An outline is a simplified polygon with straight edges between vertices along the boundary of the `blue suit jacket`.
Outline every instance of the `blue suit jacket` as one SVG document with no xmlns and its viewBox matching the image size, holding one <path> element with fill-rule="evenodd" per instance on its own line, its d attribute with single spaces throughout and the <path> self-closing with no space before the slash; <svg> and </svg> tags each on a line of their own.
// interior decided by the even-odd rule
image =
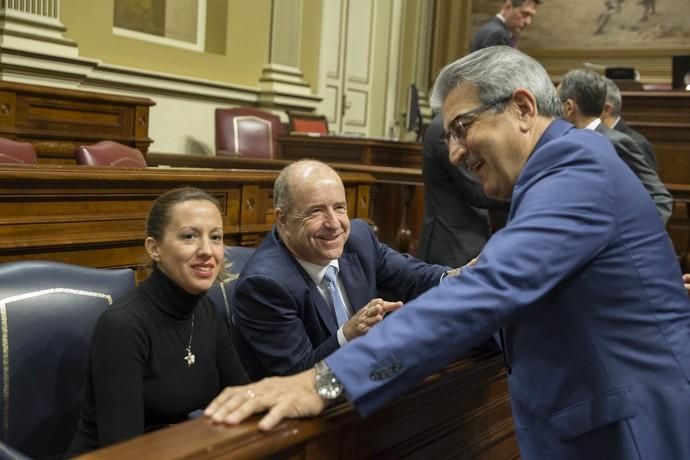
<svg viewBox="0 0 690 460">
<path fill-rule="evenodd" d="M 477 264 L 409 303 L 368 334 L 337 351 L 325 360 L 344 385 L 347 396 L 364 415 L 370 412 L 450 362 L 491 333 L 504 326 L 507 359 L 513 371 L 508 377 L 517 436 L 523 459 L 662 459 L 690 459 L 690 302 L 682 286 L 680 268 L 651 198 L 632 171 L 622 162 L 607 139 L 592 131 L 575 129 L 568 123 L 557 119 L 545 131 L 515 183 L 508 225 L 489 240 Z"/>
<path fill-rule="evenodd" d="M 238 352 L 248 374 L 254 380 L 269 375 L 289 375 L 309 368 L 338 348 L 337 332 L 338 328 L 334 310 L 322 297 L 313 281 L 280 240 L 275 229 L 265 238 L 243 269 L 237 282 L 233 302 L 233 321 Z M 384 290 L 387 294 L 384 299 L 408 301 L 437 284 L 446 267 L 426 264 L 408 255 L 401 254 L 379 242 L 364 221 L 354 219 L 351 223 L 351 232 L 339 259 L 340 275 L 353 309 L 359 310 Z"/>
</svg>

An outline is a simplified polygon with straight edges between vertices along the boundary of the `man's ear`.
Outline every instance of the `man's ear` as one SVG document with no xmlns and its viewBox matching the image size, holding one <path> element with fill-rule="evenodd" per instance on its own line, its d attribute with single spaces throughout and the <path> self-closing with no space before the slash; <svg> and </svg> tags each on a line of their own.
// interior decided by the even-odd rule
<svg viewBox="0 0 690 460">
<path fill-rule="evenodd" d="M 572 99 L 569 98 L 562 102 L 563 108 L 563 112 L 566 119 L 569 119 L 574 113 L 576 108 L 575 103 Z"/>
<path fill-rule="evenodd" d="M 603 116 L 612 117 L 613 105 L 607 102 L 604 105 L 604 110 L 603 108 L 602 114 Z"/>
<path fill-rule="evenodd" d="M 158 262 L 160 261 L 160 255 L 158 242 L 154 238 L 149 236 L 145 240 L 145 248 L 151 260 Z"/>
<path fill-rule="evenodd" d="M 518 88 L 513 91 L 513 101 L 518 109 L 518 117 L 521 123 L 527 123 L 528 126 L 538 115 L 536 99 L 532 92 L 524 88 Z"/>
<path fill-rule="evenodd" d="M 278 207 L 274 209 L 274 216 L 276 224 L 280 230 L 282 230 L 286 227 L 287 223 L 287 217 L 286 215 L 281 208 Z"/>
</svg>

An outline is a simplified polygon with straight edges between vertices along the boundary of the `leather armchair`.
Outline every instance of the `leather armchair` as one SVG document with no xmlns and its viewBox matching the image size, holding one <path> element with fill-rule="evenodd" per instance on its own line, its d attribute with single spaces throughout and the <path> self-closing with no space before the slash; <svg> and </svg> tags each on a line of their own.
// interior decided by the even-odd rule
<svg viewBox="0 0 690 460">
<path fill-rule="evenodd" d="M 284 133 L 284 129 L 279 117 L 270 113 L 251 107 L 243 107 L 227 109 L 215 109 L 215 138 L 217 154 L 232 154 L 271 159 L 275 157 L 278 147 L 276 138 Z"/>
<path fill-rule="evenodd" d="M 234 289 L 234 284 L 245 264 L 254 252 L 255 248 L 250 248 L 238 246 L 230 246 L 225 248 L 225 254 L 224 258 L 226 269 L 226 275 L 225 279 L 213 285 L 207 294 L 222 314 L 229 328 L 231 327 L 232 309 L 231 301 Z"/>
<path fill-rule="evenodd" d="M 97 269 L 49 261 L 18 261 L 0 265 L 0 338 L 2 365 L 0 409 L 2 413 L 1 440 L 11 447 L 33 458 L 62 456 L 68 447 L 76 431 L 84 379 L 86 358 L 93 328 L 100 315 L 114 300 L 134 287 L 134 275 L 131 269 Z"/>
<path fill-rule="evenodd" d="M 25 164 L 37 164 L 37 157 L 32 143 L 16 141 L 4 138 L 0 138 L 0 163 Z"/>
<path fill-rule="evenodd" d="M 143 154 L 137 149 L 112 141 L 105 140 L 91 145 L 85 145 L 77 147 L 74 152 L 75 160 L 78 165 L 127 167 L 144 168 L 147 166 Z"/>
</svg>

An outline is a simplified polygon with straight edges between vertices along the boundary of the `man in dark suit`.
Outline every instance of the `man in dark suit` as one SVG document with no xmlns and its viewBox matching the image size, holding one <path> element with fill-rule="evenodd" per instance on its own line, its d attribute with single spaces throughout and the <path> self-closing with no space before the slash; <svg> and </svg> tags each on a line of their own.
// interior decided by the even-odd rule
<svg viewBox="0 0 690 460">
<path fill-rule="evenodd" d="M 422 165 L 425 203 L 424 212 L 424 221 L 419 240 L 417 256 L 426 262 L 456 267 L 464 265 L 478 255 L 490 235 L 490 230 L 487 209 L 491 209 L 498 213 L 507 213 L 509 203 L 489 198 L 484 194 L 481 183 L 464 168 L 453 165 L 449 162 L 448 146 L 442 137 L 443 131 L 442 116 L 439 112 L 432 120 L 425 133 L 422 152 Z"/>
<path fill-rule="evenodd" d="M 349 221 L 344 187 L 337 173 L 325 164 L 315 161 L 299 161 L 285 168 L 276 180 L 274 191 L 274 209 L 276 224 L 244 267 L 236 284 L 233 302 L 233 321 L 238 352 L 248 374 L 253 380 L 266 376 L 291 374 L 310 368 L 344 344 L 364 334 L 382 319 L 384 314 L 400 306 L 402 301 L 408 301 L 437 284 L 448 267 L 426 264 L 410 256 L 401 254 L 379 242 L 367 224 L 360 220 Z M 329 266 L 337 267 L 337 289 L 350 317 L 340 320 L 324 279 Z M 379 290 L 395 296 L 392 303 L 377 297 Z"/>
<path fill-rule="evenodd" d="M 622 105 L 622 99 L 620 91 L 616 84 L 611 79 L 604 77 L 607 89 L 606 100 L 601 117 L 602 122 L 609 128 L 617 130 L 631 137 L 639 146 L 642 150 L 649 166 L 656 171 L 657 169 L 656 155 L 652 146 L 645 136 L 627 125 L 621 115 Z"/>
<path fill-rule="evenodd" d="M 533 17 L 536 14 L 537 6 L 541 4 L 543 0 L 505 0 L 499 13 L 481 27 L 475 34 L 470 45 L 470 52 L 487 47 L 501 45 L 512 46 L 516 46 L 517 39 L 522 30 L 530 24 Z"/>
<path fill-rule="evenodd" d="M 630 137 L 619 131 L 608 128 L 601 121 L 600 116 L 604 107 L 607 89 L 602 76 L 589 69 L 577 69 L 566 73 L 562 78 L 558 88 L 559 97 L 563 103 L 565 119 L 573 123 L 576 127 L 595 130 L 609 138 L 618 154 L 637 176 L 649 193 L 655 204 L 664 224 L 668 221 L 672 212 L 673 198 L 659 178 L 657 172 L 649 165 L 645 156 L 638 144 Z"/>
</svg>

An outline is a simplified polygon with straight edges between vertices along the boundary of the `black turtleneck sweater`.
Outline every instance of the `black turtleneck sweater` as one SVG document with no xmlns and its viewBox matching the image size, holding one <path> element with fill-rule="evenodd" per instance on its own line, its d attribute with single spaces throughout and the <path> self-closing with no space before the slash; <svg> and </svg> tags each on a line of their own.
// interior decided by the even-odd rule
<svg viewBox="0 0 690 460">
<path fill-rule="evenodd" d="M 189 412 L 203 408 L 226 386 L 248 383 L 247 378 L 235 351 L 227 327 L 212 303 L 205 295 L 189 295 L 159 270 L 154 270 L 150 277 L 129 293 L 115 302 L 99 319 L 93 332 L 87 366 L 83 400 L 78 431 L 69 450 L 70 456 L 121 441 L 141 434 L 148 430 L 186 420 Z M 184 360 L 194 318 L 191 351 L 195 356 L 195 364 L 189 368 Z"/>
</svg>

